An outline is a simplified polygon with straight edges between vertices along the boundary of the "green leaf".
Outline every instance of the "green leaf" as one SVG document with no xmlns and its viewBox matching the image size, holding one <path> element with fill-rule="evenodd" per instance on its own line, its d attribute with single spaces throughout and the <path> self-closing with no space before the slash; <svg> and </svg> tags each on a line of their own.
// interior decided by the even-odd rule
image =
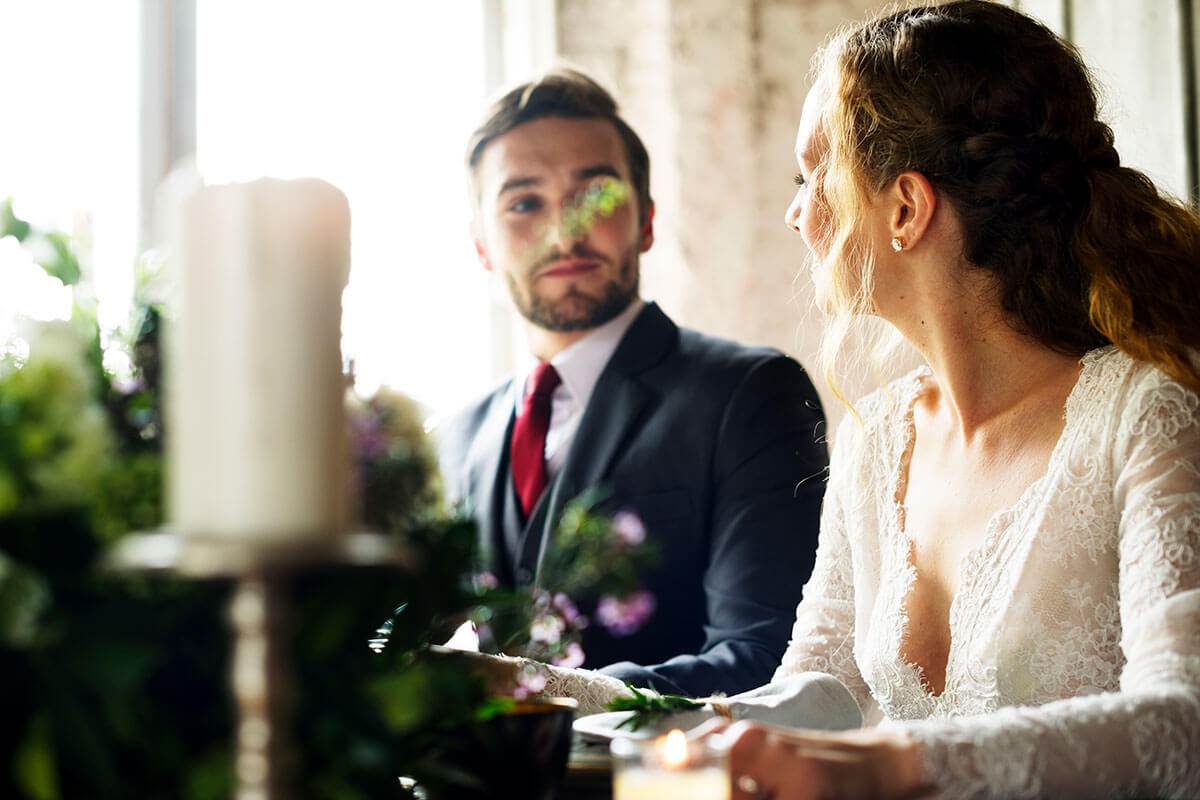
<svg viewBox="0 0 1200 800">
<path fill-rule="evenodd" d="M 72 249 L 70 237 L 63 233 L 56 231 L 44 233 L 43 240 L 50 247 L 44 248 L 35 257 L 35 261 L 51 276 L 57 278 L 66 286 L 73 285 L 78 282 L 81 276 L 81 270 L 77 259 Z"/>
<path fill-rule="evenodd" d="M 36 641 L 43 615 L 50 605 L 51 596 L 49 588 L 42 576 L 0 552 L 0 642 L 15 648 L 27 647 Z"/>
<path fill-rule="evenodd" d="M 475 715 L 476 720 L 481 721 L 485 721 L 494 717 L 507 713 L 513 709 L 516 704 L 514 699 L 509 697 L 491 697 L 484 701 L 482 705 L 476 710 Z"/>
<path fill-rule="evenodd" d="M 21 242 L 28 236 L 31 230 L 30 224 L 16 217 L 13 211 L 13 200 L 9 196 L 0 207 L 0 238 L 11 235 Z"/>
<path fill-rule="evenodd" d="M 633 711 L 632 715 L 616 727 L 621 728 L 628 727 L 631 731 L 635 731 L 661 718 L 675 713 L 702 708 L 703 703 L 678 695 L 660 694 L 652 690 L 641 690 L 626 682 L 625 687 L 631 692 L 632 696 L 618 697 L 608 703 L 607 709 L 611 711 Z"/>
<path fill-rule="evenodd" d="M 59 800 L 61 793 L 58 785 L 56 760 L 49 722 L 45 716 L 40 716 L 34 719 L 14 756 L 13 772 L 17 784 L 31 800 Z"/>
<path fill-rule="evenodd" d="M 431 717 L 436 699 L 431 691 L 431 676 L 424 665 L 418 664 L 392 674 L 378 677 L 371 681 L 369 691 L 378 703 L 385 719 L 394 730 L 402 733 L 416 729 Z"/>
</svg>

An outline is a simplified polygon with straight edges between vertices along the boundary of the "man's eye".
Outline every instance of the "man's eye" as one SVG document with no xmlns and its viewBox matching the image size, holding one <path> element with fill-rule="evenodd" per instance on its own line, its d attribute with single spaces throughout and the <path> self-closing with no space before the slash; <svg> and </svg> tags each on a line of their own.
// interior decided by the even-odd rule
<svg viewBox="0 0 1200 800">
<path fill-rule="evenodd" d="M 540 199 L 533 197 L 524 197 L 519 199 L 509 206 L 509 210 L 518 213 L 528 213 L 540 209 L 542 205 Z"/>
<path fill-rule="evenodd" d="M 807 183 L 804 177 L 801 173 L 795 173 L 793 180 L 794 184 L 798 187 L 804 187 Z"/>
</svg>

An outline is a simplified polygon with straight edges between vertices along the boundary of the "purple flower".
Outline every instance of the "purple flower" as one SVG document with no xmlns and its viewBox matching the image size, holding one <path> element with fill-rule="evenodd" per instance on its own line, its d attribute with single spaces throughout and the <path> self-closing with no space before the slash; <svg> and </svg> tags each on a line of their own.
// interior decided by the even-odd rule
<svg viewBox="0 0 1200 800">
<path fill-rule="evenodd" d="M 565 626 L 563 620 L 558 616 L 551 614 L 547 614 L 538 617 L 533 622 L 530 629 L 530 637 L 532 641 L 552 645 L 560 642 Z"/>
<path fill-rule="evenodd" d="M 487 589 L 496 589 L 499 585 L 498 579 L 494 574 L 489 571 L 485 571 L 475 575 L 475 582 L 478 588 Z"/>
<path fill-rule="evenodd" d="M 646 530 L 640 518 L 632 511 L 625 510 L 616 513 L 612 520 L 612 527 L 618 538 L 624 545 L 633 547 L 642 544 L 646 537 Z"/>
<path fill-rule="evenodd" d="M 376 461 L 382 459 L 388 452 L 388 438 L 387 433 L 377 416 L 370 415 L 369 411 L 356 414 L 352 414 L 353 434 L 353 446 L 355 454 L 360 461 Z"/>
<path fill-rule="evenodd" d="M 635 632 L 650 618 L 656 607 L 655 597 L 647 591 L 639 591 L 623 599 L 619 599 L 610 595 L 603 595 L 598 604 L 596 615 L 602 625 L 614 636 L 626 636 Z"/>
<path fill-rule="evenodd" d="M 545 675 L 533 668 L 520 670 L 516 677 L 516 686 L 513 692 L 514 699 L 523 700 L 539 694 L 544 690 L 546 683 Z"/>
<path fill-rule="evenodd" d="M 574 627 L 581 622 L 587 622 L 581 616 L 577 608 L 569 596 L 561 592 L 554 595 L 551 602 L 552 607 L 559 613 L 566 625 Z"/>
<path fill-rule="evenodd" d="M 127 396 L 143 390 L 145 386 L 144 380 L 140 377 L 130 377 L 116 377 L 112 379 L 111 386 L 118 394 Z"/>
<path fill-rule="evenodd" d="M 578 642 L 573 641 L 568 643 L 563 653 L 552 658 L 552 664 L 562 667 L 571 668 L 581 667 L 585 659 L 584 651 Z"/>
</svg>

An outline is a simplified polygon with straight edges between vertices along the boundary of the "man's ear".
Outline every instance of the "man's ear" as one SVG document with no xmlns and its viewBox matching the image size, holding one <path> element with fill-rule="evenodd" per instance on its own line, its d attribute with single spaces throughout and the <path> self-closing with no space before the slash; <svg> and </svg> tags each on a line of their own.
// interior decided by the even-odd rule
<svg viewBox="0 0 1200 800">
<path fill-rule="evenodd" d="M 655 204 L 651 201 L 648 207 L 646 218 L 641 230 L 639 246 L 639 251 L 643 253 L 649 250 L 654 241 L 654 237 L 653 222 L 655 214 Z"/>
<path fill-rule="evenodd" d="M 493 271 L 493 267 L 484 245 L 481 239 L 475 237 L 474 242 L 475 250 L 480 263 L 483 268 L 488 271 Z"/>
</svg>

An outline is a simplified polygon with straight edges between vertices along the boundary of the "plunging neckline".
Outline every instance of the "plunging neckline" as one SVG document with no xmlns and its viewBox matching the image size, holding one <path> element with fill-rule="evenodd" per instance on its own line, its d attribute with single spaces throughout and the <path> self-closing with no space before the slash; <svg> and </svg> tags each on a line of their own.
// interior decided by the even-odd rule
<svg viewBox="0 0 1200 800">
<path fill-rule="evenodd" d="M 1040 495 L 1056 473 L 1059 462 L 1064 458 L 1070 431 L 1078 415 L 1072 412 L 1082 394 L 1091 365 L 1112 346 L 1087 352 L 1080 360 L 1080 371 L 1063 404 L 1063 424 L 1042 473 L 1024 489 L 1013 503 L 990 514 L 981 539 L 962 554 L 957 565 L 958 584 L 947 613 L 950 640 L 943 672 L 944 679 L 941 691 L 934 694 L 922 665 L 905 657 L 901 649 L 910 629 L 908 602 L 917 577 L 914 557 L 915 543 L 907 530 L 906 507 L 910 463 L 915 446 L 915 405 L 926 380 L 932 373 L 928 366 L 921 367 L 912 375 L 903 404 L 901 448 L 894 464 L 889 498 L 891 538 L 897 545 L 896 556 L 903 572 L 902 580 L 898 581 L 897 616 L 894 625 L 892 654 L 900 671 L 914 681 L 924 702 L 934 709 L 950 696 L 957 676 L 954 668 L 957 655 L 964 644 L 961 627 L 964 597 L 968 596 L 981 571 L 978 567 L 993 557 L 996 546 L 1019 512 Z"/>
</svg>

